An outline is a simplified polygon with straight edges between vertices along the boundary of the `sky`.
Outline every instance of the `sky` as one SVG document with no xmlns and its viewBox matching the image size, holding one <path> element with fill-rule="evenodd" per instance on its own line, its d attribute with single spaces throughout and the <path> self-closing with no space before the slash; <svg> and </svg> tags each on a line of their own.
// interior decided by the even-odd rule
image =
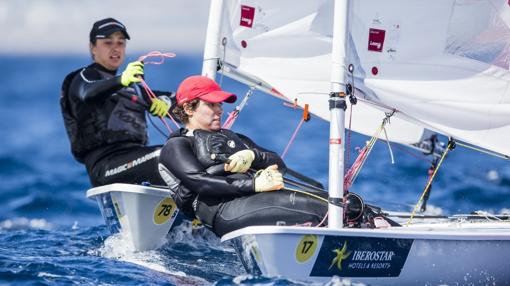
<svg viewBox="0 0 510 286">
<path fill-rule="evenodd" d="M 2 27 L 2 36 L 0 42 L 0 54 L 88 54 L 88 36 L 93 23 L 97 20 L 109 17 L 113 17 L 122 22 L 127 28 L 131 38 L 128 44 L 128 52 L 145 52 L 156 50 L 167 52 L 201 53 L 203 49 L 208 18 L 209 0 L 149 0 L 143 1 L 127 0 L 0 0 L 0 27 Z"/>
</svg>

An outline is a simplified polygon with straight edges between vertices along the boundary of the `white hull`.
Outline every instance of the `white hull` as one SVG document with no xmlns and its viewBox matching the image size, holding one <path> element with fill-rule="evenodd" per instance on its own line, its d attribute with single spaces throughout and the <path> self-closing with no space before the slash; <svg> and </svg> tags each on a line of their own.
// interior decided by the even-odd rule
<svg viewBox="0 0 510 286">
<path fill-rule="evenodd" d="M 221 240 L 231 242 L 248 272 L 253 275 L 282 276 L 293 279 L 312 281 L 330 281 L 332 276 L 336 276 L 371 285 L 510 285 L 510 222 L 498 223 L 447 223 L 435 225 L 420 225 L 409 227 L 397 227 L 385 229 L 341 229 L 335 230 L 324 228 L 273 226 L 248 227 L 225 235 Z"/>
<path fill-rule="evenodd" d="M 132 242 L 133 250 L 140 251 L 154 249 L 159 247 L 165 243 L 166 236 L 175 222 L 179 212 L 171 196 L 172 193 L 166 188 L 158 188 L 138 185 L 124 184 L 112 184 L 104 186 L 93 188 L 87 191 L 87 197 L 96 200 L 99 206 L 102 215 L 111 233 L 121 233 Z"/>
</svg>

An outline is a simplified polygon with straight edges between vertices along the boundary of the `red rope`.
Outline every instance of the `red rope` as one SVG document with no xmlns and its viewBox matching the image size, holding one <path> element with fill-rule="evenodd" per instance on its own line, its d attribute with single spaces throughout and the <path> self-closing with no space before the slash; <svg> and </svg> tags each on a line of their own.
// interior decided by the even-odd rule
<svg viewBox="0 0 510 286">
<path fill-rule="evenodd" d="M 286 147 L 281 156 L 282 159 L 284 159 L 284 158 L 295 139 L 299 130 L 304 122 L 305 121 L 304 118 L 302 118 L 299 123 L 293 134 Z"/>
<path fill-rule="evenodd" d="M 368 154 L 368 146 L 365 146 L 360 152 L 357 158 L 345 175 L 344 178 L 344 190 L 345 190 L 349 189 L 352 184 L 352 181 L 358 172 L 362 165 L 365 158 Z"/>
<path fill-rule="evenodd" d="M 352 128 L 351 130 L 352 122 L 352 114 L 353 110 L 352 106 L 353 106 L 351 103 L 350 108 L 349 126 L 348 129 L 349 129 L 348 134 L 346 148 L 347 152 L 346 157 L 346 163 L 344 164 L 348 165 L 350 162 L 350 151 Z M 345 193 L 345 190 L 344 191 Z"/>
<path fill-rule="evenodd" d="M 163 64 L 165 60 L 165 58 L 171 58 L 176 57 L 176 54 L 172 53 L 164 53 L 157 51 L 152 51 L 145 55 L 140 56 L 138 59 L 139 61 L 143 61 L 145 65 L 146 64 L 157 64 L 155 65 Z M 150 58 L 151 57 L 158 57 L 161 59 L 158 61 L 145 61 L 146 58 Z"/>
<path fill-rule="evenodd" d="M 303 115 L 301 120 L 300 121 L 286 147 L 281 156 L 282 160 L 284 158 L 290 148 L 296 137 L 298 132 L 302 126 L 303 123 L 310 120 L 309 105 L 307 104 L 305 104 L 303 110 Z M 294 103 L 295 103 L 294 108 L 298 107 L 297 102 L 297 98 Z"/>
<path fill-rule="evenodd" d="M 137 60 L 144 62 L 144 65 L 151 64 L 159 65 L 164 63 L 166 58 L 172 58 L 176 56 L 174 53 L 164 53 L 157 51 L 152 51 L 145 55 L 140 56 Z M 152 104 L 153 99 L 156 99 L 157 97 L 152 90 L 148 85 L 144 79 L 141 79 L 141 83 L 144 89 L 149 96 Z M 164 116 L 161 116 L 160 119 L 170 133 L 173 131 L 166 121 Z M 179 128 L 179 125 L 169 112 L 165 115 L 170 118 L 176 127 Z M 153 56 L 160 59 L 157 61 L 144 61 L 149 58 L 153 58 Z"/>
<path fill-rule="evenodd" d="M 228 117 L 222 127 L 224 129 L 230 129 L 235 121 L 235 120 L 238 116 L 239 115 L 239 111 L 237 110 L 233 110 L 235 111 L 230 112 Z"/>
</svg>

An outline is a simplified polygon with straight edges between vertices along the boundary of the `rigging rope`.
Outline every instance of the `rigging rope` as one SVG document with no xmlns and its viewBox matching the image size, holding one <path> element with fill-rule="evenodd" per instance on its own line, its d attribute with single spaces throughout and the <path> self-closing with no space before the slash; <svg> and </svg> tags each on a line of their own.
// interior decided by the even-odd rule
<svg viewBox="0 0 510 286">
<path fill-rule="evenodd" d="M 283 160 L 286 155 L 290 147 L 294 141 L 297 134 L 305 120 L 303 118 L 299 121 L 298 125 L 293 133 L 282 154 L 282 155 L 280 156 Z"/>
<path fill-rule="evenodd" d="M 390 143 L 387 133 L 386 129 L 384 127 L 383 129 L 384 133 L 386 140 L 386 141 L 390 155 L 392 165 L 393 164 L 395 164 L 394 156 L 393 153 Z M 388 121 L 389 123 L 389 117 L 387 117 Z"/>
<path fill-rule="evenodd" d="M 347 150 L 346 154 L 346 158 L 345 165 L 348 165 L 350 162 L 350 148 L 351 142 L 352 128 L 351 130 L 352 124 L 352 119 L 353 105 L 355 105 L 351 103 L 350 108 L 349 120 L 349 124 L 347 136 L 346 149 Z"/>
<path fill-rule="evenodd" d="M 295 140 L 297 134 L 302 126 L 303 123 L 309 121 L 310 119 L 309 110 L 308 112 L 309 105 L 307 104 L 306 103 L 303 111 L 303 115 L 298 125 L 292 135 L 290 139 L 281 156 L 280 156 L 283 160 L 285 156 L 290 148 L 290 147 Z"/>
<path fill-rule="evenodd" d="M 348 67 L 348 70 L 351 77 L 351 81 L 350 85 L 347 86 L 346 90 L 348 91 L 350 104 L 349 120 L 349 124 L 347 136 L 346 149 L 347 151 L 346 156 L 345 165 L 348 165 L 350 162 L 350 147 L 351 143 L 352 127 L 352 120 L 353 106 L 357 104 L 357 99 L 354 93 L 355 92 L 355 88 L 354 84 L 355 84 L 354 76 L 353 71 L 354 73 L 354 65 L 350 64 Z M 346 195 L 344 189 L 344 196 Z"/>
<path fill-rule="evenodd" d="M 446 149 L 443 153 L 437 165 L 437 166 L 431 176 L 430 176 L 426 185 L 423 192 L 414 208 L 408 221 L 406 224 L 408 227 L 411 222 L 421 204 L 422 200 L 423 200 L 428 189 L 432 182 L 448 152 L 453 149 L 456 143 L 452 140 L 450 140 Z"/>
<path fill-rule="evenodd" d="M 226 62 L 226 49 L 227 41 L 228 41 L 226 37 L 223 37 L 221 44 L 222 44 L 223 50 L 223 57 L 221 61 L 221 71 L 220 73 L 221 75 L 219 83 L 219 86 L 222 87 L 224 75 L 224 64 L 222 63 Z M 218 60 L 218 65 L 220 62 L 218 58 Z"/>
<path fill-rule="evenodd" d="M 230 112 L 228 117 L 222 127 L 224 129 L 230 129 L 239 115 L 242 110 L 246 105 L 249 99 L 253 93 L 254 87 L 250 87 L 250 89 L 246 92 L 245 96 L 241 102 L 240 104 L 235 107 L 234 111 Z"/>
<path fill-rule="evenodd" d="M 346 173 L 344 177 L 344 190 L 348 190 L 356 178 L 372 149 L 378 139 L 379 136 L 384 129 L 385 125 L 389 122 L 389 118 L 394 114 L 387 114 L 386 116 L 377 130 L 365 147 L 363 147 L 355 161 L 350 168 Z"/>
<path fill-rule="evenodd" d="M 507 155 L 503 155 L 493 152 L 486 150 L 473 146 L 465 144 L 458 142 L 456 142 L 456 144 L 466 148 L 470 149 L 496 157 L 506 160 L 510 160 L 510 157 Z"/>
<path fill-rule="evenodd" d="M 166 58 L 172 58 L 176 56 L 176 54 L 168 52 L 169 53 L 165 53 L 158 51 L 153 51 L 139 57 L 138 60 L 143 62 L 145 65 L 150 64 L 159 65 L 164 63 Z M 151 100 L 151 103 L 157 97 L 152 90 L 148 85 L 142 77 L 141 84 Z M 166 121 L 163 115 L 160 119 L 170 133 L 173 131 Z M 165 116 L 169 117 L 177 128 L 181 127 L 180 126 L 168 111 Z M 144 61 L 149 58 L 159 58 L 159 61 Z M 161 132 L 157 127 L 155 128 Z"/>
<path fill-rule="evenodd" d="M 317 195 L 304 191 L 292 188 L 286 187 L 283 189 L 286 190 L 297 193 L 300 193 L 304 195 L 309 196 L 313 198 L 317 199 L 326 203 L 327 204 L 329 203 L 328 200 Z M 324 224 L 328 216 L 329 212 L 326 212 L 325 216 L 324 217 L 315 227 L 318 227 Z"/>
</svg>

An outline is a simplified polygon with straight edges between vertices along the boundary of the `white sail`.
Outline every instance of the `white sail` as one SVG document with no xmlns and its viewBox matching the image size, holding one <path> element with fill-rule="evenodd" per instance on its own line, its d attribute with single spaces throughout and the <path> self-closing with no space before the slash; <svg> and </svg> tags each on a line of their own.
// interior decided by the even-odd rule
<svg viewBox="0 0 510 286">
<path fill-rule="evenodd" d="M 240 81 L 247 82 L 282 99 L 310 105 L 311 111 L 328 120 L 330 81 L 332 94 L 331 102 L 330 145 L 330 172 L 341 173 L 342 157 L 335 152 L 341 148 L 341 137 L 344 115 L 340 108 L 342 99 L 338 94 L 343 88 L 347 66 L 353 64 L 352 80 L 357 94 L 364 101 L 356 106 L 354 130 L 368 134 L 378 127 L 385 111 L 396 111 L 390 127 L 390 139 L 405 142 L 429 128 L 497 152 L 508 153 L 506 141 L 510 135 L 507 102 L 508 75 L 507 28 L 510 13 L 508 0 L 352 0 L 276 1 L 224 1 L 229 5 L 223 16 L 229 18 L 222 23 L 223 51 L 206 57 L 223 59 L 223 73 Z M 404 226 L 390 220 L 391 215 L 366 205 L 369 209 L 354 223 L 349 221 L 350 228 L 342 228 L 330 218 L 328 228 L 297 226 L 249 226 L 226 234 L 221 238 L 233 246 L 246 269 L 252 275 L 281 276 L 293 279 L 328 281 L 334 276 L 347 278 L 354 283 L 385 285 L 402 285 L 477 284 L 487 281 L 500 285 L 510 281 L 509 262 L 505 257 L 510 248 L 509 219 L 490 216 L 455 216 L 439 220 L 435 217 L 423 217 L 423 221 L 409 220 Z M 328 204 L 335 205 L 342 188 L 335 188 L 330 175 Z M 346 209 L 357 204 L 342 204 Z M 329 216 L 341 217 L 330 210 Z M 349 5 L 349 17 L 344 16 Z M 345 21 L 350 28 L 346 32 Z"/>
<path fill-rule="evenodd" d="M 415 143 L 422 136 L 425 128 L 504 154 L 510 154 L 507 142 L 510 137 L 510 99 L 507 93 L 509 82 L 509 40 L 510 7 L 507 0 L 352 0 L 350 27 L 351 44 L 349 60 L 354 67 L 356 95 L 364 100 L 353 108 L 353 130 L 370 136 L 384 117 L 384 112 L 397 111 L 388 128 L 390 140 L 402 143 Z M 333 14 L 333 0 L 303 1 L 298 4 L 294 1 L 247 1 L 228 1 L 222 28 L 222 37 L 227 43 L 219 52 L 227 64 L 227 70 L 243 73 L 264 82 L 273 94 L 303 106 L 309 103 L 311 112 L 325 119 L 329 119 L 328 102 Z"/>
<path fill-rule="evenodd" d="M 266 91 L 287 101 L 296 102 L 301 106 L 308 104 L 311 112 L 326 120 L 330 120 L 328 101 L 330 89 L 331 69 L 331 53 L 333 26 L 333 1 L 300 1 L 299 5 L 293 0 L 273 1 L 227 1 L 222 29 L 223 46 L 219 56 L 226 62 L 223 72 L 230 77 L 240 73 L 265 83 Z M 385 112 L 359 101 L 352 113 L 352 130 L 371 136 L 385 117 Z M 418 142 L 424 135 L 424 128 L 409 122 L 395 118 L 388 127 L 389 139 L 396 142 L 410 144 Z M 346 118 L 350 117 L 348 108 Z"/>
<path fill-rule="evenodd" d="M 508 49 L 510 32 L 508 28 L 510 8 L 508 0 L 390 0 L 386 1 L 358 0 L 353 2 L 351 32 L 358 66 L 356 76 L 363 80 L 366 99 L 395 108 L 407 116 L 442 133 L 485 148 L 505 154 L 510 154 L 510 149 L 507 143 L 510 138 L 510 97 L 508 93 L 510 74 L 508 68 L 510 63 Z"/>
</svg>

